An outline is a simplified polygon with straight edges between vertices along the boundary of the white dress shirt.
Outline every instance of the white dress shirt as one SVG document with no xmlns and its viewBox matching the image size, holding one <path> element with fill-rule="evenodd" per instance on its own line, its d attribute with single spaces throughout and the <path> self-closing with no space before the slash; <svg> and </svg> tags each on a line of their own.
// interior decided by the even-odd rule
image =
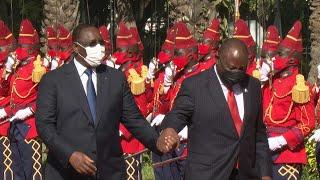
<svg viewBox="0 0 320 180">
<path fill-rule="evenodd" d="M 244 106 L 243 91 L 240 85 L 239 84 L 235 84 L 232 88 L 234 93 L 237 105 L 238 106 L 238 110 L 241 120 L 243 120 L 244 116 Z M 218 79 L 223 92 L 226 100 L 227 102 L 228 91 L 229 91 L 227 87 L 221 81 L 216 69 L 216 65 L 215 64 L 214 69 Z"/>
<path fill-rule="evenodd" d="M 74 58 L 74 63 L 75 65 L 81 80 L 84 90 L 87 96 L 87 85 L 88 77 L 86 73 L 85 72 L 87 68 L 88 67 L 86 67 L 81 64 Z M 97 94 L 97 76 L 96 71 L 93 67 L 92 79 L 94 86 L 96 94 Z"/>
</svg>

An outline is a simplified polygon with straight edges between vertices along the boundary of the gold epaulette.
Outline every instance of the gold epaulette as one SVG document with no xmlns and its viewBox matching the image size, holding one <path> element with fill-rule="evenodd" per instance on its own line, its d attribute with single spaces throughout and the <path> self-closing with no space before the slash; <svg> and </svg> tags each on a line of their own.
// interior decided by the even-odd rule
<svg viewBox="0 0 320 180">
<path fill-rule="evenodd" d="M 260 80 L 261 76 L 261 74 L 259 70 L 256 69 L 252 72 L 252 76 L 255 78 Z"/>
<path fill-rule="evenodd" d="M 32 74 L 32 81 L 35 83 L 39 83 L 42 77 L 46 72 L 46 70 L 42 65 L 41 58 L 39 54 L 36 59 L 33 63 L 34 64 L 34 68 Z"/>
<path fill-rule="evenodd" d="M 136 70 L 132 68 L 130 69 L 129 70 L 128 82 L 130 85 L 132 94 L 135 95 L 139 95 L 145 92 L 145 79 L 141 77 L 140 76 L 136 71 Z"/>
<path fill-rule="evenodd" d="M 303 75 L 299 74 L 296 77 L 296 85 L 293 87 L 292 92 L 292 100 L 296 103 L 297 103 L 301 104 L 306 103 L 310 101 L 310 94 L 309 87 L 307 86 Z"/>
<path fill-rule="evenodd" d="M 147 77 L 148 71 L 148 67 L 144 65 L 141 67 L 141 77 L 144 79 L 148 78 Z"/>
</svg>

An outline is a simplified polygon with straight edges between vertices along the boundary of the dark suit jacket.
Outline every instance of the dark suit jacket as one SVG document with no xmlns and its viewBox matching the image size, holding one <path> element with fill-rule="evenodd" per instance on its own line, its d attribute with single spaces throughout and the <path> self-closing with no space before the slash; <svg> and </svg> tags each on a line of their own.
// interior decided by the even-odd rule
<svg viewBox="0 0 320 180">
<path fill-rule="evenodd" d="M 45 174 L 47 180 L 66 180 L 75 179 L 80 180 L 89 178 L 78 175 L 68 162 L 70 155 L 75 151 L 81 151 L 90 157 L 96 162 L 98 179 L 118 180 L 125 178 L 125 166 L 119 136 L 119 119 L 132 132 L 134 136 L 150 149 L 156 151 L 156 142 L 157 134 L 151 127 L 143 117 L 135 103 L 125 77 L 122 72 L 108 67 L 104 65 L 99 66 L 96 70 L 97 74 L 97 118 L 96 123 L 93 123 L 83 86 L 73 61 L 54 71 L 47 73 L 42 79 L 40 83 L 37 102 L 36 123 L 39 134 L 42 139 L 49 149 L 48 160 Z"/>
<path fill-rule="evenodd" d="M 228 179 L 235 165 L 237 158 L 239 158 L 239 177 L 244 180 L 259 179 L 258 177 L 267 175 L 271 176 L 271 158 L 268 147 L 265 127 L 262 120 L 262 111 L 260 83 L 256 80 L 250 77 L 241 85 L 244 90 L 244 106 L 245 110 L 241 136 L 239 138 L 237 133 L 226 101 L 220 84 L 213 68 L 212 68 L 197 75 L 185 80 L 177 97 L 172 111 L 167 114 L 162 124 L 162 128 L 173 127 L 178 133 L 185 125 L 189 125 L 189 142 L 188 146 L 189 150 L 185 178 L 188 180 L 224 180 Z"/>
</svg>

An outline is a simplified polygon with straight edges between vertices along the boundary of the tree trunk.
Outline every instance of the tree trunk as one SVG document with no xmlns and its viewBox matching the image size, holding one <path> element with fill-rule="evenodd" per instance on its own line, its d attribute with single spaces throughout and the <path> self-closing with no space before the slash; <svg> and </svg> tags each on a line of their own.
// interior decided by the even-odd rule
<svg viewBox="0 0 320 180">
<path fill-rule="evenodd" d="M 187 23 L 188 27 L 189 28 L 191 32 L 193 32 L 195 38 L 198 40 L 202 37 L 203 32 L 207 27 L 212 19 L 216 17 L 218 14 L 216 10 L 216 6 L 219 0 L 212 1 L 206 0 L 169 0 L 169 2 L 172 8 L 170 11 L 169 16 L 174 22 L 181 21 Z"/>
<path fill-rule="evenodd" d="M 56 30 L 57 25 L 62 25 L 66 28 L 71 31 L 78 25 L 80 17 L 79 10 L 79 5 L 80 1 L 78 0 L 44 0 L 44 4 L 43 11 L 44 19 L 42 23 L 42 27 L 41 32 L 42 36 L 41 41 L 44 45 L 44 46 L 41 50 L 43 53 L 46 52 L 46 45 L 45 31 L 45 27 L 49 26 L 53 26 Z"/>
<path fill-rule="evenodd" d="M 312 12 L 309 19 L 310 25 L 309 27 L 311 31 L 310 39 L 311 37 L 311 60 L 310 65 L 311 67 L 308 78 L 308 81 L 313 84 L 316 82 L 317 78 L 317 65 L 319 65 L 320 61 L 320 53 L 319 49 L 320 45 L 320 17 L 319 19 L 320 13 L 320 0 L 313 0 L 311 4 L 310 9 Z"/>
</svg>

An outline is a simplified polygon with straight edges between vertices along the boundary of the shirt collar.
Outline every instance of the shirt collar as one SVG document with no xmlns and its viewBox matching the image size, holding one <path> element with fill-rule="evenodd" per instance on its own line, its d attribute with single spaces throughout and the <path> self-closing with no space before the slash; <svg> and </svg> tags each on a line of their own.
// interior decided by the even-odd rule
<svg viewBox="0 0 320 180">
<path fill-rule="evenodd" d="M 87 67 L 84 66 L 80 63 L 78 61 L 75 57 L 74 59 L 74 63 L 78 72 L 79 76 L 81 77 L 85 72 L 87 68 Z M 94 68 L 92 68 L 93 72 L 93 75 L 97 74 L 96 73 L 96 69 Z"/>
</svg>

